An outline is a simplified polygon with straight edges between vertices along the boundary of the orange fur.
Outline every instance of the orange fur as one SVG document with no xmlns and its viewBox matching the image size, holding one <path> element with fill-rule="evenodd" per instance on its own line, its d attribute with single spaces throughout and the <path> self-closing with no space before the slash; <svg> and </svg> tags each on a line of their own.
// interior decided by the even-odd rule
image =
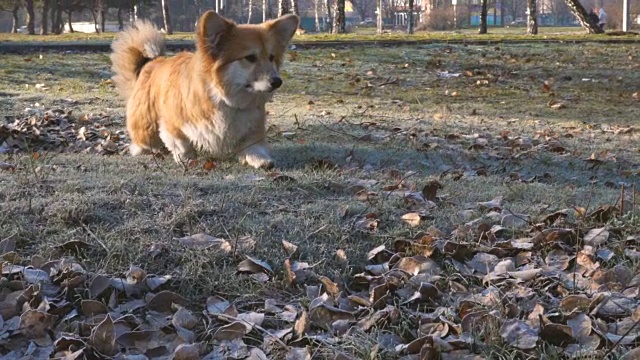
<svg viewBox="0 0 640 360">
<path fill-rule="evenodd" d="M 204 150 L 217 157 L 237 155 L 240 161 L 255 167 L 271 167 L 273 163 L 266 144 L 266 117 L 265 104 L 282 83 L 279 72 L 287 46 L 299 24 L 298 16 L 289 15 L 257 25 L 239 25 L 218 15 L 211 10 L 200 18 L 196 32 L 196 51 L 180 53 L 173 57 L 162 57 L 164 40 L 158 31 L 148 23 L 140 22 L 119 35 L 112 45 L 112 61 L 116 86 L 126 100 L 127 128 L 131 137 L 130 152 L 134 155 L 166 147 L 178 162 L 194 159 L 196 150 Z"/>
</svg>

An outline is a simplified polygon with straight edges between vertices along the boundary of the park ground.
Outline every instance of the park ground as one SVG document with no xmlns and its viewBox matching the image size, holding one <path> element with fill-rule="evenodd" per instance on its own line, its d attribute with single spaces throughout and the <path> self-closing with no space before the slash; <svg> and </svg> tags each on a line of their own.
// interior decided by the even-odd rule
<svg viewBox="0 0 640 360">
<path fill-rule="evenodd" d="M 437 43 L 385 48 L 361 46 L 289 50 L 282 74 L 285 84 L 269 106 L 269 137 L 277 167 L 270 172 L 246 168 L 231 160 L 206 158 L 180 167 L 168 157 L 128 156 L 123 105 L 112 86 L 108 53 L 52 51 L 1 55 L 0 76 L 0 138 L 9 149 L 0 155 L 0 230 L 4 283 L 0 304 L 23 308 L 2 314 L 7 325 L 10 315 L 21 315 L 18 325 L 0 330 L 14 345 L 0 341 L 5 353 L 82 351 L 114 355 L 118 348 L 183 358 L 195 350 L 214 358 L 261 358 L 263 351 L 270 358 L 434 359 L 563 358 L 571 356 L 594 359 L 619 356 L 637 347 L 640 254 L 636 250 L 640 226 L 634 186 L 640 173 L 640 46 L 636 44 L 523 42 L 515 44 L 474 45 Z M 47 340 L 41 324 L 49 324 L 55 340 L 65 332 L 69 342 Z M 40 305 L 47 290 L 53 293 L 47 306 Z M 27 287 L 40 281 L 39 292 Z"/>
</svg>

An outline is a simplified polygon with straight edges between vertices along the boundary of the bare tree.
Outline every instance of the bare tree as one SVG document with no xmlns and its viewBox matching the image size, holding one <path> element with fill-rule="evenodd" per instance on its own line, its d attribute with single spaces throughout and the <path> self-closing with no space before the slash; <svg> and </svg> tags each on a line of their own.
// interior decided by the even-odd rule
<svg viewBox="0 0 640 360">
<path fill-rule="evenodd" d="M 408 23 L 408 30 L 407 30 L 409 34 L 413 34 L 414 32 L 414 0 L 408 0 L 408 19 L 407 17 Z"/>
<path fill-rule="evenodd" d="M 538 35 L 537 9 L 537 0 L 527 0 L 527 34 L 534 35 Z"/>
<path fill-rule="evenodd" d="M 487 32 L 487 20 L 488 4 L 488 0 L 481 0 L 481 8 L 480 23 L 479 34 L 486 34 Z"/>
<path fill-rule="evenodd" d="M 319 0 L 314 0 L 314 8 L 315 22 L 315 26 L 316 32 L 320 32 L 320 24 L 318 6 L 319 8 Z"/>
<path fill-rule="evenodd" d="M 291 0 L 291 12 L 296 15 L 299 16 L 300 16 L 298 1 L 299 0 Z"/>
<path fill-rule="evenodd" d="M 278 0 L 278 17 L 279 17 L 288 13 L 289 13 L 288 5 L 288 1 L 286 0 Z"/>
<path fill-rule="evenodd" d="M 569 8 L 577 18 L 583 28 L 584 28 L 590 33 L 599 34 L 604 32 L 598 25 L 590 19 L 587 12 L 582 5 L 579 0 L 565 0 Z"/>
<path fill-rule="evenodd" d="M 171 22 L 171 18 L 169 6 L 169 1 L 167 0 L 162 0 L 161 3 L 163 16 L 164 26 L 166 33 L 170 35 L 173 34 L 173 28 Z"/>
<path fill-rule="evenodd" d="M 263 21 L 264 23 L 267 19 L 267 8 L 268 10 L 269 1 L 267 0 L 263 0 L 262 3 L 263 17 Z"/>
<path fill-rule="evenodd" d="M 334 12 L 335 14 L 333 32 L 339 34 L 345 33 L 345 23 L 346 19 L 345 14 L 345 0 L 335 0 L 335 10 Z"/>
<path fill-rule="evenodd" d="M 377 33 L 382 35 L 383 31 L 383 0 L 377 0 Z"/>
<path fill-rule="evenodd" d="M 332 4 L 331 6 L 332 0 L 326 0 L 325 4 L 326 16 L 325 24 L 329 25 L 328 27 L 328 31 L 331 32 L 332 32 L 333 28 L 331 25 L 333 21 L 332 14 Z"/>
<path fill-rule="evenodd" d="M 375 6 L 375 1 L 373 0 L 351 0 L 352 5 L 354 9 L 363 22 L 365 19 L 370 13 L 371 8 Z"/>
<path fill-rule="evenodd" d="M 18 32 L 19 22 L 18 12 L 21 7 L 21 2 L 16 0 L 13 4 L 11 12 L 12 12 L 12 33 L 16 33 Z"/>
<path fill-rule="evenodd" d="M 47 35 L 48 33 L 48 14 L 51 0 L 43 0 L 42 5 L 42 12 L 40 30 L 40 34 L 43 35 Z"/>
<path fill-rule="evenodd" d="M 35 20 L 34 5 L 34 1 L 32 0 L 27 0 L 26 2 L 27 14 L 27 31 L 29 35 L 35 35 Z"/>
<path fill-rule="evenodd" d="M 512 21 L 523 14 L 524 10 L 526 6 L 526 0 L 503 0 L 501 5 L 503 10 L 507 13 Z"/>
<path fill-rule="evenodd" d="M 248 13 L 247 24 L 251 23 L 251 21 L 253 13 L 253 0 L 249 0 L 248 7 Z"/>
</svg>

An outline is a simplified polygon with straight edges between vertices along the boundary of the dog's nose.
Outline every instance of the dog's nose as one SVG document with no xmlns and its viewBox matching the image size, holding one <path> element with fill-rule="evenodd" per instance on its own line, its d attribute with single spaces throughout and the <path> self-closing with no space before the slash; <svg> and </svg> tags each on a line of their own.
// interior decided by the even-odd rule
<svg viewBox="0 0 640 360">
<path fill-rule="evenodd" d="M 281 78 L 277 77 L 273 77 L 271 80 L 271 85 L 272 89 L 276 89 L 280 87 L 282 84 L 283 83 Z"/>
</svg>

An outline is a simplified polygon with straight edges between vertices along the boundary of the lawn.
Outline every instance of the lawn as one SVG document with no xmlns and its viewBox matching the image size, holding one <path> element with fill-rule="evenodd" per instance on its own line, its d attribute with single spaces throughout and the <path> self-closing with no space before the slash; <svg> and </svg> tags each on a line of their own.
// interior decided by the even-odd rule
<svg viewBox="0 0 640 360">
<path fill-rule="evenodd" d="M 376 34 L 376 29 L 371 27 L 356 28 L 353 32 L 346 34 L 310 33 L 295 36 L 294 42 L 352 41 L 394 40 L 415 41 L 521 41 L 549 40 L 568 41 L 605 41 L 613 39 L 624 39 L 629 40 L 638 39 L 637 35 L 631 34 L 623 36 L 609 36 L 605 34 L 596 35 L 588 34 L 580 27 L 540 27 L 538 36 L 533 37 L 526 34 L 526 27 L 489 27 L 488 34 L 478 35 L 478 28 L 467 28 L 448 31 L 417 31 L 409 36 L 403 29 L 397 30 L 387 30 L 381 35 Z M 115 33 L 68 33 L 57 35 L 35 35 L 0 33 L 0 43 L 83 43 L 90 44 L 110 42 L 114 37 Z M 178 32 L 167 37 L 169 42 L 191 41 L 194 37 L 192 32 Z"/>
<path fill-rule="evenodd" d="M 490 46 L 436 44 L 383 48 L 369 46 L 290 51 L 282 75 L 285 83 L 269 107 L 269 134 L 277 169 L 266 173 L 203 154 L 198 162 L 179 167 L 170 157 L 129 157 L 123 107 L 111 84 L 108 53 L 40 53 L 1 56 L 0 75 L 0 195 L 0 248 L 4 262 L 0 296 L 0 350 L 13 356 L 114 355 L 123 348 L 128 354 L 189 359 L 197 353 L 213 358 L 437 359 L 560 358 L 573 355 L 593 359 L 620 356 L 638 345 L 639 221 L 634 192 L 640 169 L 640 85 L 639 45 L 632 44 L 526 44 Z"/>
</svg>

